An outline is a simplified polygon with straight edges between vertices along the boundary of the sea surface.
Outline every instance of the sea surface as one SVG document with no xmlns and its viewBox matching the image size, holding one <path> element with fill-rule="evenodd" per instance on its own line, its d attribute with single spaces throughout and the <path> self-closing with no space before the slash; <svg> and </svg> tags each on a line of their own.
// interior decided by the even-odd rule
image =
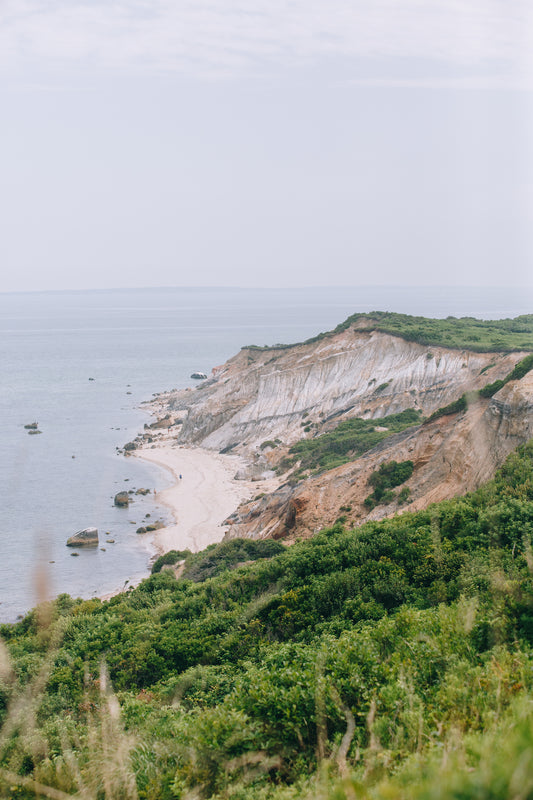
<svg viewBox="0 0 533 800">
<path fill-rule="evenodd" d="M 435 317 L 470 316 L 495 319 L 533 312 L 533 289 L 463 289 L 386 287 L 330 288 L 268 289 L 184 288 L 0 294 L 0 443 L 0 622 L 12 621 L 35 605 L 39 598 L 64 593 L 87 598 L 120 588 L 148 573 L 153 553 L 135 529 L 148 519 L 166 521 L 168 512 L 156 506 L 153 492 L 169 485 L 168 473 L 131 457 L 117 454 L 117 450 L 134 437 L 149 419 L 142 403 L 158 391 L 195 385 L 189 374 L 196 370 L 207 372 L 236 353 L 242 345 L 297 342 L 333 327 L 357 311 L 388 310 Z M 79 529 L 92 526 L 100 530 L 100 549 L 81 550 L 75 558 L 65 540 Z M 138 496 L 128 509 L 115 508 L 112 500 L 117 491 L 150 487 L 150 495 Z M 23 425 L 37 421 L 42 434 L 29 436 Z"/>
</svg>

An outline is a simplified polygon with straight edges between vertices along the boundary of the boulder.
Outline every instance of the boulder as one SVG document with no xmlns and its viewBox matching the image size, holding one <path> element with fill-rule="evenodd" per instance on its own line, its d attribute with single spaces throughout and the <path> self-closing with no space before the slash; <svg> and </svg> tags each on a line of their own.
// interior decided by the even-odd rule
<svg viewBox="0 0 533 800">
<path fill-rule="evenodd" d="M 67 540 L 67 546 L 74 547 L 97 547 L 99 542 L 98 537 L 98 529 L 91 527 L 79 531 Z"/>
<path fill-rule="evenodd" d="M 167 414 L 166 416 L 158 419 L 153 423 L 148 426 L 152 429 L 166 429 L 170 428 L 173 424 L 173 420 L 171 416 Z"/>
<path fill-rule="evenodd" d="M 120 507 L 127 507 L 129 504 L 131 499 L 128 492 L 122 491 L 115 495 L 114 500 L 114 505 Z"/>
<path fill-rule="evenodd" d="M 150 493 L 151 491 L 150 489 L 144 488 L 140 488 L 136 490 L 135 494 L 144 496 Z"/>
<path fill-rule="evenodd" d="M 136 449 L 137 449 L 137 444 L 134 442 L 129 442 L 124 445 L 124 451 L 132 451 Z"/>
<path fill-rule="evenodd" d="M 207 374 L 197 371 L 198 372 L 193 372 L 190 377 L 193 379 L 198 380 L 203 380 L 207 379 Z"/>
</svg>

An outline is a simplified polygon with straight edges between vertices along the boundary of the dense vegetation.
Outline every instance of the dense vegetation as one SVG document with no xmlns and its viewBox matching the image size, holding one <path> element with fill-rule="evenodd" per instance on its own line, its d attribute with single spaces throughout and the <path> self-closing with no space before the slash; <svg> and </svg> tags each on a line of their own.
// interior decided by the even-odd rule
<svg viewBox="0 0 533 800">
<path fill-rule="evenodd" d="M 441 345 L 445 347 L 483 352 L 506 352 L 520 350 L 533 350 L 533 315 L 523 315 L 513 319 L 493 320 L 481 320 L 470 317 L 438 319 L 425 318 L 390 312 L 372 312 L 368 314 L 354 314 L 336 328 L 335 333 L 344 330 L 354 324 L 358 324 L 367 329 L 378 330 L 426 345 Z"/>
<path fill-rule="evenodd" d="M 331 431 L 314 438 L 304 439 L 294 444 L 289 451 L 289 457 L 283 460 L 278 469 L 281 473 L 300 460 L 300 470 L 327 470 L 356 459 L 387 437 L 420 423 L 422 419 L 422 414 L 414 409 L 408 409 L 400 413 L 384 417 L 378 420 L 355 418 L 343 421 Z"/>
<path fill-rule="evenodd" d="M 321 333 L 307 340 L 304 344 L 309 344 L 345 330 L 354 325 L 367 330 L 377 330 L 425 345 L 442 346 L 455 349 L 466 349 L 478 352 L 509 352 L 521 350 L 533 351 L 533 315 L 523 315 L 513 319 L 491 320 L 481 320 L 471 317 L 436 319 L 414 316 L 392 312 L 375 311 L 370 313 L 360 313 L 352 315 L 330 332 Z M 277 350 L 290 348 L 297 345 L 277 344 L 263 347 L 254 345 L 243 348 L 249 350 Z"/>
<path fill-rule="evenodd" d="M 193 579 L 177 579 L 166 569 L 153 575 L 137 587 L 106 602 L 74 600 L 65 595 L 35 610 L 14 626 L 1 626 L 0 671 L 0 797 L 162 798 L 212 797 L 245 800 L 302 800 L 306 798 L 430 798 L 474 800 L 533 796 L 533 447 L 531 443 L 511 456 L 492 482 L 470 495 L 352 530 L 337 525 L 289 548 L 273 542 L 254 549 L 242 541 L 183 557 Z"/>
<path fill-rule="evenodd" d="M 385 504 L 397 499 L 397 495 L 391 490 L 406 481 L 412 476 L 414 466 L 412 461 L 409 460 L 401 462 L 391 461 L 382 463 L 377 470 L 372 473 L 369 479 L 369 484 L 373 487 L 374 491 L 364 501 L 367 506 L 372 509 L 377 505 L 381 503 Z M 401 497 L 401 502 L 405 502 L 409 495 L 408 490 L 402 490 Z"/>
</svg>

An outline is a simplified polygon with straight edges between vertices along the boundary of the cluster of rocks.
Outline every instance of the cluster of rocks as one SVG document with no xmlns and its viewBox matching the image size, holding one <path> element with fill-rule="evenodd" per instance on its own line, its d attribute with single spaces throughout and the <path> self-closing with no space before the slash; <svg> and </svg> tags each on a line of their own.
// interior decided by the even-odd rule
<svg viewBox="0 0 533 800">
<path fill-rule="evenodd" d="M 245 467 L 238 470 L 234 476 L 234 480 L 239 481 L 248 481 L 257 482 L 270 479 L 275 476 L 275 471 L 268 469 L 268 465 L 266 465 L 264 459 L 259 458 L 255 464 L 250 464 Z"/>
<path fill-rule="evenodd" d="M 183 419 L 168 414 L 159 418 L 150 424 L 144 423 L 144 433 L 138 435 L 131 441 L 126 443 L 121 450 L 118 446 L 116 449 L 118 453 L 123 453 L 127 455 L 140 448 L 148 444 L 152 444 L 160 438 L 172 428 L 179 426 L 183 423 Z"/>
<path fill-rule="evenodd" d="M 154 523 L 153 523 L 137 528 L 136 531 L 137 534 L 143 534 L 148 532 L 152 532 L 160 529 L 164 527 L 164 524 L 159 521 Z"/>
<path fill-rule="evenodd" d="M 43 432 L 38 429 L 38 424 L 37 422 L 33 422 L 24 425 L 24 429 L 26 429 L 28 433 L 28 434 L 33 435 L 41 434 Z"/>
<path fill-rule="evenodd" d="M 114 505 L 118 507 L 127 507 L 129 503 L 133 501 L 132 495 L 138 495 L 145 496 L 151 493 L 151 490 L 147 488 L 140 488 L 138 489 L 133 489 L 126 491 L 124 490 L 117 493 L 114 498 Z"/>
</svg>

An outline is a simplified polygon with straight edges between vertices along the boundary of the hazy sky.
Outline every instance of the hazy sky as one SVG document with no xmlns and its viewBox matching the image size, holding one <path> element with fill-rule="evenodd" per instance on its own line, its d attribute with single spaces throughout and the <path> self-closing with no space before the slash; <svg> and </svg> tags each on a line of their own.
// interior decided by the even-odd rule
<svg viewBox="0 0 533 800">
<path fill-rule="evenodd" d="M 0 290 L 182 285 L 268 286 L 388 284 L 533 285 L 533 5 L 530 0 L 216 0 L 0 0 Z"/>
</svg>

